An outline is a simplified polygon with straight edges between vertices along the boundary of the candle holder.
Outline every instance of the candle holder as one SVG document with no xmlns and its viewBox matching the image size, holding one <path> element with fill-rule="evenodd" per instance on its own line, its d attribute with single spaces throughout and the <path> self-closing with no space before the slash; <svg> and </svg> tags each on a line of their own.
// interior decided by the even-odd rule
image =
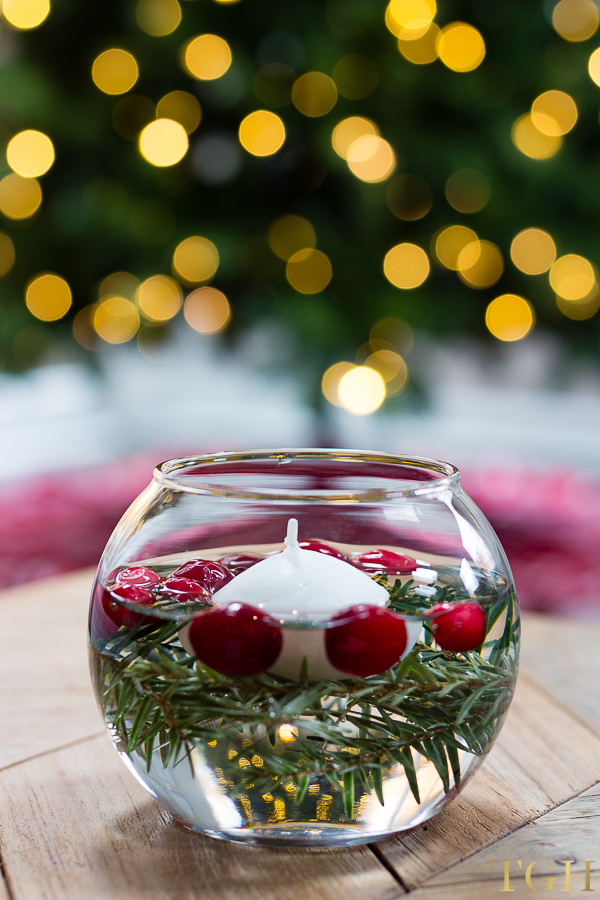
<svg viewBox="0 0 600 900">
<path fill-rule="evenodd" d="M 216 454 L 171 460 L 156 467 L 152 483 L 129 508 L 109 540 L 98 569 L 90 602 L 90 653 L 92 678 L 105 725 L 123 761 L 149 793 L 186 827 L 217 838 L 273 846 L 334 846 L 373 841 L 424 822 L 452 800 L 478 768 L 501 728 L 513 694 L 518 666 L 519 620 L 516 596 L 507 559 L 491 527 L 460 486 L 459 471 L 445 462 L 380 453 L 333 450 L 280 450 Z"/>
</svg>

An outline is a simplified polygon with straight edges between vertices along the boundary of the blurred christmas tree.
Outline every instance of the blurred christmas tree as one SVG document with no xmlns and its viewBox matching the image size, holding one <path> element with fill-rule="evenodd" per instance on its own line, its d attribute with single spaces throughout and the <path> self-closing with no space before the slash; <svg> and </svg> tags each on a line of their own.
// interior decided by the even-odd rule
<svg viewBox="0 0 600 900">
<path fill-rule="evenodd" d="M 297 360 L 318 384 L 329 365 L 348 359 L 327 373 L 323 392 L 334 402 L 370 406 L 405 387 L 412 326 L 441 335 L 464 332 L 502 341 L 523 339 L 536 324 L 556 330 L 579 351 L 598 355 L 597 221 L 600 204 L 598 113 L 600 54 L 589 43 L 599 25 L 598 11 L 592 0 L 560 0 L 559 4 L 513 0 L 446 0 L 436 9 L 435 0 L 302 0 L 284 5 L 264 0 L 141 0 L 136 2 L 50 0 L 4 0 L 0 46 L 0 126 L 4 149 L 0 186 L 1 349 L 7 368 L 24 367 L 68 327 L 86 349 L 136 339 L 142 351 L 180 315 L 199 333 L 236 332 L 258 321 L 282 320 L 299 336 Z"/>
</svg>

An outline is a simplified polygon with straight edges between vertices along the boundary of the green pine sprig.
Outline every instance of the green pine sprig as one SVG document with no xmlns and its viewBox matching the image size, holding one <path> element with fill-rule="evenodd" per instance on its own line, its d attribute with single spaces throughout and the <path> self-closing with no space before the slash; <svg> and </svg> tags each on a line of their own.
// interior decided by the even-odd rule
<svg viewBox="0 0 600 900">
<path fill-rule="evenodd" d="M 281 784 L 294 784 L 298 803 L 305 797 L 311 778 L 323 776 L 342 796 L 345 813 L 351 819 L 358 784 L 366 791 L 373 790 L 383 804 L 383 779 L 395 764 L 402 765 L 416 802 L 420 802 L 414 755 L 419 754 L 434 764 L 446 792 L 460 785 L 459 750 L 484 756 L 508 708 L 516 680 L 515 644 L 518 636 L 518 620 L 513 618 L 513 597 L 507 589 L 487 603 L 488 629 L 506 612 L 502 635 L 476 652 L 450 653 L 432 648 L 430 632 L 393 668 L 378 676 L 311 682 L 305 665 L 298 682 L 267 673 L 251 678 L 229 678 L 210 669 L 186 652 L 177 638 L 181 622 L 142 623 L 132 630 L 121 631 L 93 656 L 100 705 L 123 750 L 141 755 L 150 770 L 156 749 L 164 766 L 178 762 L 196 747 L 243 740 L 245 767 L 230 766 L 228 772 L 238 793 L 253 787 L 272 792 Z M 390 608 L 412 616 L 441 601 L 462 599 L 458 588 L 441 587 L 431 599 L 415 593 L 412 581 L 390 587 Z M 283 748 L 278 733 L 282 725 L 293 726 L 297 736 Z"/>
</svg>

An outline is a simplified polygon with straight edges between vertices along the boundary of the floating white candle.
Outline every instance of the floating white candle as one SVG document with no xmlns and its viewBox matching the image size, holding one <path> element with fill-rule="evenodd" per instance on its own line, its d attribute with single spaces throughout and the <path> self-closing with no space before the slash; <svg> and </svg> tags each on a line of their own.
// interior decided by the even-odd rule
<svg viewBox="0 0 600 900">
<path fill-rule="evenodd" d="M 372 604 L 382 607 L 387 605 L 389 598 L 387 590 L 366 574 L 347 562 L 325 554 L 300 548 L 298 541 L 298 521 L 293 518 L 288 521 L 288 529 L 283 552 L 268 557 L 240 574 L 214 594 L 213 603 L 220 605 L 236 601 L 254 605 L 286 624 L 295 619 L 325 620 L 343 608 L 358 604 Z"/>
<path fill-rule="evenodd" d="M 386 607 L 390 601 L 388 591 L 364 572 L 349 563 L 329 555 L 301 548 L 298 542 L 298 521 L 292 517 L 289 521 L 284 550 L 265 559 L 238 575 L 213 595 L 213 605 L 218 606 L 239 603 L 257 607 L 274 618 L 281 627 L 283 642 L 281 652 L 268 671 L 297 681 L 305 664 L 310 681 L 331 680 L 348 677 L 347 673 L 333 666 L 328 658 L 325 643 L 326 628 L 320 627 L 339 611 L 359 605 Z M 414 646 L 421 629 L 421 621 L 406 621 L 407 641 L 403 656 Z M 194 652 L 189 640 L 189 624 L 180 633 L 181 642 L 190 654 Z"/>
</svg>

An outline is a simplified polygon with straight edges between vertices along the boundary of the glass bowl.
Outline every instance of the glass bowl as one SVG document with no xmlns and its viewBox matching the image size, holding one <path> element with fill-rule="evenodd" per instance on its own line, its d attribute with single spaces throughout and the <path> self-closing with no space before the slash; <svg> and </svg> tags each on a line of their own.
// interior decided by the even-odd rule
<svg viewBox="0 0 600 900">
<path fill-rule="evenodd" d="M 93 684 L 108 731 L 124 763 L 154 798 L 190 829 L 218 838 L 267 845 L 333 846 L 373 841 L 426 821 L 455 797 L 484 759 L 503 724 L 514 690 L 518 664 L 519 620 L 516 595 L 507 559 L 489 523 L 461 488 L 458 470 L 445 462 L 387 454 L 336 450 L 279 450 L 207 455 L 167 461 L 156 468 L 152 482 L 125 513 L 106 546 L 93 587 L 90 616 L 90 655 Z"/>
</svg>

